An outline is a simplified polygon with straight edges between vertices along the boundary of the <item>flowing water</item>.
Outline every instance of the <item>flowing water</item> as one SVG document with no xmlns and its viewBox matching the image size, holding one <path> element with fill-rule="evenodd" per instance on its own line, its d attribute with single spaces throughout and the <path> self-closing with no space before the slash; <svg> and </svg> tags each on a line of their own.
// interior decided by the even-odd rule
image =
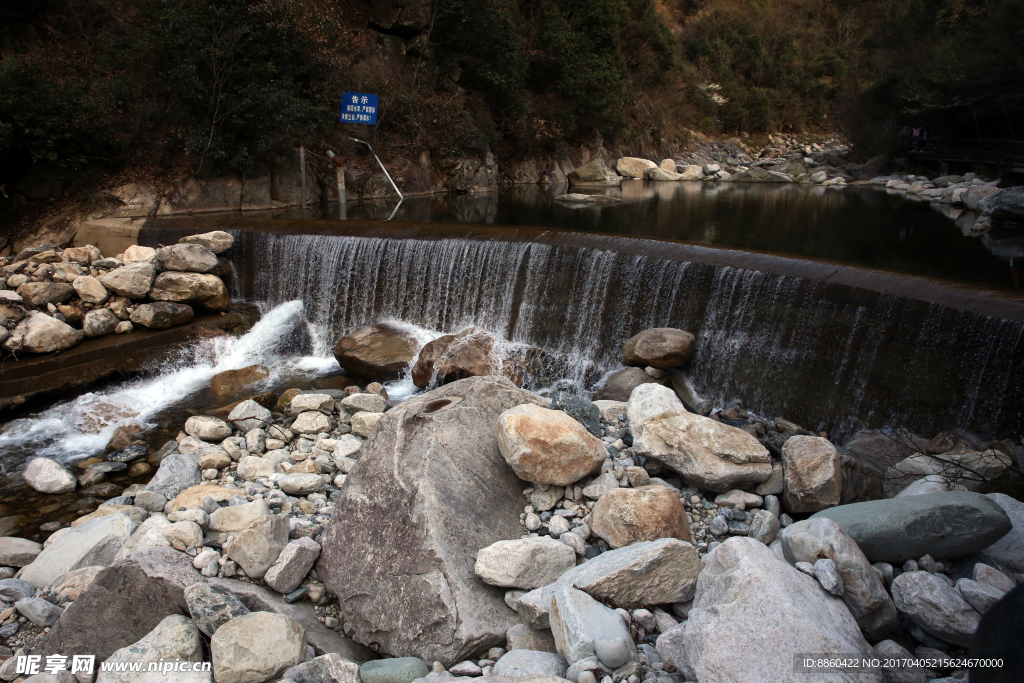
<svg viewBox="0 0 1024 683">
<path fill-rule="evenodd" d="M 452 237 L 373 237 L 333 234 L 320 223 L 319 234 L 293 234 L 297 226 L 236 232 L 235 259 L 242 296 L 271 305 L 301 299 L 311 335 L 307 349 L 326 358 L 336 340 L 355 326 L 390 318 L 448 334 L 476 325 L 515 345 L 538 347 L 546 352 L 547 368 L 531 380 L 534 390 L 556 385 L 587 396 L 606 374 L 620 367 L 622 344 L 633 334 L 649 327 L 668 326 L 692 330 L 698 345 L 688 374 L 698 394 L 720 401 L 738 397 L 758 412 L 785 416 L 813 429 L 824 429 L 840 439 L 862 424 L 908 427 L 929 435 L 957 425 L 988 435 L 1020 433 L 1024 400 L 1024 324 L 908 297 L 749 268 L 712 265 L 663 256 L 669 247 L 653 243 L 637 253 L 575 245 L 571 236 L 544 241 L 480 234 Z"/>
</svg>

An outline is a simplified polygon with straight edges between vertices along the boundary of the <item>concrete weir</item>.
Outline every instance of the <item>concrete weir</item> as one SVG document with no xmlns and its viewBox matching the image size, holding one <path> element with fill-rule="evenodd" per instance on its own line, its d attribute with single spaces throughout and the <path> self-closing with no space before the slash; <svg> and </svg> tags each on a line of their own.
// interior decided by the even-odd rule
<svg viewBox="0 0 1024 683">
<path fill-rule="evenodd" d="M 389 317 L 445 333 L 477 324 L 513 343 L 541 347 L 549 356 L 546 376 L 533 378 L 537 388 L 553 377 L 586 393 L 621 362 L 621 344 L 634 333 L 651 326 L 682 327 L 697 335 L 697 351 L 686 372 L 703 398 L 741 399 L 754 411 L 786 417 L 840 439 L 863 424 L 905 427 L 931 434 L 957 425 L 991 436 L 1019 433 L 1024 424 L 1024 299 L 1017 295 L 919 277 L 747 251 L 592 233 L 448 223 L 212 218 L 151 219 L 139 233 L 141 244 L 173 244 L 181 235 L 224 229 L 237 237 L 233 253 L 238 297 L 271 305 L 301 298 L 305 316 L 329 348 L 348 328 Z"/>
</svg>

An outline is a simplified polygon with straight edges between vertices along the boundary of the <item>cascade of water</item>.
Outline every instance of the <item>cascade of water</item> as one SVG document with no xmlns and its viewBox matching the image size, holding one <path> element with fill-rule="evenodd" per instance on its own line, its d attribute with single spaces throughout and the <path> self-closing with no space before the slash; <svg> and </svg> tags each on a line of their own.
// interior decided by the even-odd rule
<svg viewBox="0 0 1024 683">
<path fill-rule="evenodd" d="M 0 435 L 0 452 L 6 457 L 28 450 L 34 455 L 53 457 L 66 462 L 102 450 L 118 427 L 130 423 L 145 424 L 163 410 L 202 388 L 218 373 L 255 364 L 266 364 L 271 370 L 271 382 L 276 374 L 291 370 L 290 365 L 303 359 L 283 357 L 278 354 L 282 342 L 301 318 L 302 302 L 286 301 L 275 306 L 247 333 L 240 337 L 216 337 L 203 340 L 168 361 L 152 376 L 116 386 L 108 390 L 86 393 L 73 400 L 56 404 L 39 414 L 9 423 Z M 307 363 L 304 370 L 315 372 L 324 369 Z"/>
<path fill-rule="evenodd" d="M 958 425 L 985 434 L 1016 434 L 1024 424 L 1024 324 L 991 318 L 913 299 L 809 279 L 591 248 L 497 239 L 400 239 L 237 231 L 236 261 L 242 297 L 272 306 L 291 300 L 302 300 L 315 352 L 326 357 L 338 338 L 353 327 L 384 319 L 400 320 L 446 334 L 474 325 L 512 343 L 536 346 L 547 352 L 548 366 L 542 379 L 584 394 L 621 361 L 621 345 L 636 332 L 655 326 L 679 327 L 696 333 L 698 346 L 688 374 L 697 391 L 713 400 L 739 397 L 758 412 L 786 416 L 810 428 L 847 433 L 860 423 L 911 427 L 927 434 Z"/>
</svg>

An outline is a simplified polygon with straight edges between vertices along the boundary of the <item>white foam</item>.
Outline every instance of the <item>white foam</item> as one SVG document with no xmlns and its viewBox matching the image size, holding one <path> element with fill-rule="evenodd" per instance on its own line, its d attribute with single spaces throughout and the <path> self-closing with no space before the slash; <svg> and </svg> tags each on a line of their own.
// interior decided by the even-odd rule
<svg viewBox="0 0 1024 683">
<path fill-rule="evenodd" d="M 256 364 L 267 365 L 271 371 L 270 381 L 283 372 L 301 371 L 310 374 L 323 374 L 337 368 L 336 362 L 331 365 L 323 358 L 282 357 L 278 352 L 279 344 L 300 319 L 302 308 L 301 301 L 290 301 L 273 308 L 242 337 L 220 337 L 200 341 L 178 357 L 168 361 L 157 376 L 126 383 L 105 391 L 86 393 L 71 401 L 57 404 L 37 415 L 13 421 L 0 436 L 0 453 L 13 448 L 32 448 L 34 453 L 67 462 L 85 457 L 102 449 L 118 427 L 132 422 L 146 424 L 161 411 L 179 402 L 208 385 L 211 379 L 220 372 Z"/>
</svg>

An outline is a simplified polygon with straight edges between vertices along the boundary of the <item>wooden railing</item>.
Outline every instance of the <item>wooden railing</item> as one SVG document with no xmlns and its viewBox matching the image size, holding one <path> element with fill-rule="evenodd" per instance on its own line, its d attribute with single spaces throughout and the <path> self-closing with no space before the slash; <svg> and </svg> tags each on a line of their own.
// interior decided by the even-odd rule
<svg viewBox="0 0 1024 683">
<path fill-rule="evenodd" d="M 981 139 L 967 140 L 943 139 L 924 139 L 908 137 L 902 137 L 900 141 L 901 148 L 909 159 L 924 161 L 936 161 L 940 163 L 978 164 L 994 167 L 1008 173 L 1024 173 L 1024 142 L 1013 140 Z"/>
</svg>

